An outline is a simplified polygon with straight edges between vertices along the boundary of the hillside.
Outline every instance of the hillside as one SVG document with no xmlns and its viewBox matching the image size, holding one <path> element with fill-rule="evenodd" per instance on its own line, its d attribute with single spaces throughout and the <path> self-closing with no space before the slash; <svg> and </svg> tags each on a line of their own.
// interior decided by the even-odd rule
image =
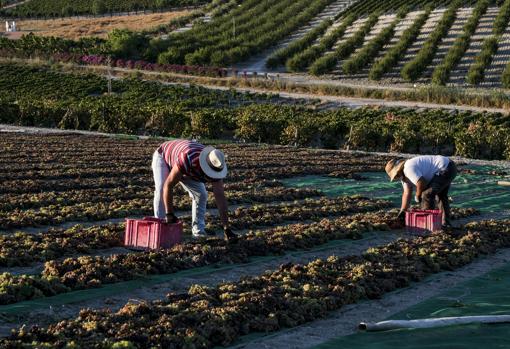
<svg viewBox="0 0 510 349">
<path fill-rule="evenodd" d="M 510 66 L 507 58 L 510 47 L 510 0 L 440 0 L 436 1 L 408 0 L 377 1 L 373 0 L 280 0 L 276 1 L 240 0 L 216 0 L 180 20 L 159 25 L 156 29 L 123 35 L 122 42 L 103 45 L 96 42 L 61 43 L 58 39 L 44 42 L 38 52 L 85 54 L 93 53 L 123 59 L 142 60 L 168 66 L 220 67 L 258 73 L 275 72 L 293 74 L 284 76 L 289 80 L 317 78 L 358 84 L 401 85 L 409 87 L 416 85 L 441 85 L 510 88 Z M 1 48 L 11 50 L 18 58 L 33 57 L 32 48 L 23 43 L 2 43 Z M 115 3 L 119 6 L 148 7 L 160 2 L 146 3 L 131 1 Z M 19 12 L 25 6 L 35 6 L 39 0 L 32 0 L 16 8 Z M 177 4 L 184 5 L 189 0 L 179 0 Z M 63 5 L 66 0 L 55 0 Z"/>
<path fill-rule="evenodd" d="M 488 87 L 510 87 L 508 60 L 510 2 L 481 0 L 472 2 L 457 1 L 427 4 L 414 1 L 392 1 L 381 4 L 369 1 L 361 1 L 352 6 L 331 23 L 324 23 L 325 29 L 313 32 L 282 47 L 267 58 L 265 69 L 310 74 L 329 79 L 352 81 L 380 81 L 385 84 L 418 83 L 440 85 L 476 85 Z"/>
</svg>

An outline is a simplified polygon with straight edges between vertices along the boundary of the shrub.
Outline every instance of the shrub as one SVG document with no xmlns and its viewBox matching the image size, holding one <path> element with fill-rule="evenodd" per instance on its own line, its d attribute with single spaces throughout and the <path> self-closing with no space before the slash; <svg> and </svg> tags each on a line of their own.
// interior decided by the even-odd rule
<svg viewBox="0 0 510 349">
<path fill-rule="evenodd" d="M 374 120 L 370 118 L 366 118 L 355 122 L 351 126 L 346 145 L 348 148 L 372 151 L 383 151 L 387 150 L 392 141 L 392 139 L 387 127 L 384 126 L 384 123 L 379 120 Z"/>
<path fill-rule="evenodd" d="M 286 61 L 286 69 L 293 72 L 304 71 L 325 52 L 333 47 L 334 44 L 343 36 L 350 25 L 356 20 L 356 16 L 349 16 L 344 19 L 341 25 L 334 29 L 327 35 L 316 45 L 308 48 L 302 52 L 296 54 Z"/>
<path fill-rule="evenodd" d="M 329 19 L 323 21 L 323 22 L 305 35 L 303 37 L 292 42 L 287 46 L 279 50 L 274 53 L 267 59 L 266 63 L 266 67 L 271 68 L 271 69 L 283 64 L 291 57 L 298 53 L 303 51 L 312 45 L 315 40 L 327 30 L 327 28 L 331 26 L 333 22 Z"/>
<path fill-rule="evenodd" d="M 391 39 L 395 33 L 395 28 L 400 21 L 406 16 L 406 10 L 401 10 L 391 25 L 385 28 L 374 38 L 363 47 L 357 54 L 346 60 L 342 66 L 342 68 L 345 74 L 355 74 L 371 63 L 383 48 Z"/>
<path fill-rule="evenodd" d="M 315 117 L 311 114 L 305 112 L 299 114 L 295 117 L 290 119 L 282 132 L 281 141 L 282 144 L 287 144 L 297 146 L 320 146 L 319 118 Z"/>
<path fill-rule="evenodd" d="M 501 81 L 504 88 L 510 88 L 510 63 L 508 63 L 505 67 L 505 68 L 502 74 Z"/>
<path fill-rule="evenodd" d="M 205 109 L 201 110 L 190 111 L 191 129 L 192 136 L 200 138 L 216 139 L 225 138 L 226 134 L 235 130 L 235 124 L 232 110 L 226 109 Z"/>
<path fill-rule="evenodd" d="M 496 35 L 502 35 L 505 31 L 510 20 L 510 2 L 509 0 L 505 0 L 505 1 L 502 6 L 501 6 L 497 16 L 495 19 L 493 26 L 493 34 Z"/>
<path fill-rule="evenodd" d="M 472 123 L 466 128 L 458 132 L 455 138 L 456 155 L 474 158 L 504 159 L 507 151 L 510 138 L 510 133 L 509 131 L 485 122 L 477 121 Z"/>
<path fill-rule="evenodd" d="M 237 137 L 246 141 L 261 142 L 275 144 L 280 140 L 283 131 L 287 125 L 286 115 L 285 111 L 292 113 L 292 110 L 284 107 L 280 108 L 273 106 L 263 106 L 259 107 L 255 106 L 252 106 L 238 110 L 236 117 L 236 124 L 237 128 L 236 133 Z"/>
</svg>

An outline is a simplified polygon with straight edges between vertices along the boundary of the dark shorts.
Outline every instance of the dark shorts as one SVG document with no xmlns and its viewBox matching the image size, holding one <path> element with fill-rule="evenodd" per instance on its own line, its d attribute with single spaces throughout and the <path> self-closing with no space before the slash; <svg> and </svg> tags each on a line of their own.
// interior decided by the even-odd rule
<svg viewBox="0 0 510 349">
<path fill-rule="evenodd" d="M 436 197 L 438 198 L 439 204 L 439 208 L 442 212 L 443 220 L 442 218 L 443 224 L 450 224 L 450 208 L 448 194 L 451 184 L 457 175 L 457 168 L 454 162 L 450 160 L 448 167 L 444 170 L 436 174 L 429 183 L 426 190 L 422 194 L 422 209 L 435 209 L 436 205 Z"/>
</svg>

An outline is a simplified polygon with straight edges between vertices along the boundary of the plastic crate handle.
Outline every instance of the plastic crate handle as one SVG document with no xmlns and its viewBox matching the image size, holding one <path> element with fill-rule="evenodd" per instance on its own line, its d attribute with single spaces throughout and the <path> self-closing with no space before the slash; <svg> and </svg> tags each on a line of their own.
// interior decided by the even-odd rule
<svg viewBox="0 0 510 349">
<path fill-rule="evenodd" d="M 153 217 L 144 217 L 143 220 L 146 221 L 160 222 L 164 222 L 164 220 L 159 218 Z"/>
<path fill-rule="evenodd" d="M 144 217 L 143 219 L 144 221 L 160 223 L 161 224 L 169 224 L 167 225 L 181 224 L 181 220 L 178 220 L 174 223 L 166 223 L 164 219 L 162 219 L 154 217 Z"/>
</svg>

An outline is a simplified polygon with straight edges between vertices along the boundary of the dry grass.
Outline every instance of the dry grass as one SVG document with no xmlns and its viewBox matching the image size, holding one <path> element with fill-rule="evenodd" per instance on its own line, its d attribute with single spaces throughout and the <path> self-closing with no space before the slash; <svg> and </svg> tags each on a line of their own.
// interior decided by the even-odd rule
<svg viewBox="0 0 510 349">
<path fill-rule="evenodd" d="M 21 34 L 32 32 L 37 35 L 46 36 L 54 36 L 72 39 L 78 39 L 82 37 L 106 37 L 108 33 L 114 29 L 128 29 L 138 31 L 145 29 L 149 29 L 169 22 L 174 18 L 186 15 L 190 11 L 178 11 L 174 12 L 155 13 L 124 16 L 105 17 L 97 18 L 79 18 L 81 19 L 72 18 L 49 20 L 27 20 L 16 22 Z"/>
</svg>

